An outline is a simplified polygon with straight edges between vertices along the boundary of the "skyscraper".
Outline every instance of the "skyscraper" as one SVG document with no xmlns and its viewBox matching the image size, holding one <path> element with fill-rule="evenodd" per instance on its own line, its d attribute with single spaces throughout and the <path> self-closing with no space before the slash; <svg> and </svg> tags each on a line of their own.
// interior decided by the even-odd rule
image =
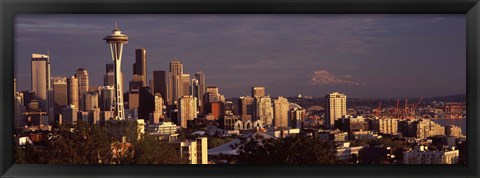
<svg viewBox="0 0 480 178">
<path fill-rule="evenodd" d="M 121 69 L 121 64 L 123 45 L 124 44 L 128 43 L 128 36 L 125 35 L 121 33 L 120 29 L 116 26 L 111 35 L 105 37 L 104 39 L 110 46 L 112 58 L 113 62 L 114 60 L 115 82 L 114 81 L 115 85 L 114 84 L 115 92 L 115 119 L 118 120 L 124 120 L 125 118 L 124 106 L 123 95 L 123 81 Z"/>
<path fill-rule="evenodd" d="M 270 96 L 262 96 L 255 99 L 257 107 L 256 108 L 256 114 L 257 120 L 261 120 L 265 125 L 270 126 L 272 125 L 273 117 L 273 109 L 271 100 Z"/>
<path fill-rule="evenodd" d="M 197 80 L 198 84 L 197 94 L 195 94 L 198 100 L 197 103 L 198 103 L 199 111 L 202 115 L 204 113 L 203 98 L 203 97 L 205 94 L 206 87 L 206 83 L 205 74 L 202 72 L 204 71 L 200 71 L 195 74 L 195 79 Z"/>
<path fill-rule="evenodd" d="M 77 117 L 78 109 L 73 105 L 66 105 L 68 106 L 64 106 L 61 110 L 62 119 L 61 122 L 63 124 L 76 124 L 77 122 Z"/>
<path fill-rule="evenodd" d="M 99 109 L 98 94 L 97 92 L 86 92 L 85 95 L 85 107 L 84 105 L 85 111 L 90 111 L 97 110 Z"/>
<path fill-rule="evenodd" d="M 344 115 L 346 115 L 346 95 L 336 92 L 331 93 L 325 96 L 325 117 L 324 126 L 327 128 L 333 128 L 335 120 L 342 117 Z"/>
<path fill-rule="evenodd" d="M 279 99 L 274 100 L 274 126 L 277 127 L 281 127 L 285 128 L 288 127 L 288 119 L 289 103 L 287 99 L 281 96 L 277 98 Z"/>
<path fill-rule="evenodd" d="M 78 91 L 79 97 L 79 105 L 80 105 L 79 109 L 80 111 L 84 111 L 85 110 L 84 105 L 85 107 L 84 100 L 84 95 L 89 89 L 89 82 L 88 73 L 86 69 L 80 68 L 75 72 L 75 77 L 77 78 L 79 83 L 78 87 L 79 93 Z"/>
<path fill-rule="evenodd" d="M 184 96 L 179 99 L 178 121 L 177 119 L 178 126 L 179 125 L 183 128 L 187 128 L 187 121 L 195 120 L 193 119 L 196 118 L 197 112 L 196 102 L 196 98 L 192 96 Z"/>
<path fill-rule="evenodd" d="M 260 97 L 265 96 L 265 87 L 256 86 L 251 88 L 252 92 L 252 96 L 253 98 L 257 98 Z"/>
<path fill-rule="evenodd" d="M 57 112 L 59 108 L 64 106 L 68 104 L 67 79 L 66 77 L 52 77 L 53 90 L 54 98 L 54 107 L 56 108 Z"/>
<path fill-rule="evenodd" d="M 303 125 L 303 121 L 305 118 L 305 114 L 306 110 L 300 107 L 293 107 L 295 108 L 290 108 L 289 113 L 289 123 L 288 125 L 292 128 L 297 128 L 301 129 Z"/>
<path fill-rule="evenodd" d="M 79 104 L 79 91 L 78 87 L 79 83 L 77 78 L 74 76 L 70 76 L 72 77 L 67 78 L 67 91 L 68 101 L 68 105 L 74 105 L 78 110 Z"/>
<path fill-rule="evenodd" d="M 252 97 L 248 96 L 244 96 L 240 97 L 239 105 L 241 117 L 242 122 L 252 121 L 252 120 L 254 117 L 255 107 L 254 100 Z"/>
<path fill-rule="evenodd" d="M 155 93 L 154 100 L 155 105 L 152 118 L 151 123 L 159 123 L 160 119 L 164 118 L 163 117 L 163 107 L 164 103 L 160 93 Z"/>
<path fill-rule="evenodd" d="M 101 89 L 100 97 L 99 102 L 101 112 L 102 111 L 112 111 L 112 107 L 114 107 L 114 97 L 115 99 L 114 92 L 115 94 L 113 86 L 103 86 Z"/>
<path fill-rule="evenodd" d="M 35 92 L 36 98 L 39 101 L 42 111 L 47 111 L 47 90 L 51 90 L 50 79 L 50 65 L 49 56 L 44 54 L 32 54 L 31 71 L 31 83 L 32 91 Z"/>
<path fill-rule="evenodd" d="M 168 99 L 167 94 L 167 80 L 166 76 L 167 76 L 165 71 L 153 71 L 153 80 L 152 89 L 154 94 L 159 93 L 163 99 L 163 100 L 167 100 Z M 169 101 L 166 102 L 169 103 Z"/>
<path fill-rule="evenodd" d="M 104 76 L 104 86 L 114 86 L 114 82 L 115 76 L 114 69 L 112 68 L 114 68 L 113 64 L 106 64 L 106 72 Z"/>
<path fill-rule="evenodd" d="M 183 96 L 187 95 L 191 95 L 190 90 L 191 86 L 190 88 L 190 75 L 188 74 L 184 74 L 182 75 L 183 91 Z"/>
<path fill-rule="evenodd" d="M 133 65 L 133 74 L 141 76 L 142 86 L 146 86 L 147 84 L 147 77 L 146 70 L 147 72 L 146 57 L 146 49 L 144 48 L 139 48 L 135 50 L 135 58 L 136 62 Z"/>
<path fill-rule="evenodd" d="M 183 95 L 183 64 L 176 58 L 175 57 L 171 63 L 170 61 L 169 72 L 169 97 L 170 102 L 172 102 L 168 104 L 176 104 L 178 101 Z"/>
</svg>

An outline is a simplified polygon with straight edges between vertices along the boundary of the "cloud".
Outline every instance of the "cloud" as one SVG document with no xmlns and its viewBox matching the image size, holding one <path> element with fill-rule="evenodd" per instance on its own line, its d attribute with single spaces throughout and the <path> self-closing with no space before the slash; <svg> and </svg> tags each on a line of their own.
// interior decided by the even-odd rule
<svg viewBox="0 0 480 178">
<path fill-rule="evenodd" d="M 361 83 L 348 80 L 340 79 L 343 78 L 352 78 L 352 76 L 350 75 L 345 75 L 338 77 L 329 73 L 328 71 L 324 70 L 317 70 L 316 72 L 315 70 L 311 76 L 311 84 L 314 85 L 356 85 L 354 86 L 366 85 L 365 83 Z"/>
</svg>

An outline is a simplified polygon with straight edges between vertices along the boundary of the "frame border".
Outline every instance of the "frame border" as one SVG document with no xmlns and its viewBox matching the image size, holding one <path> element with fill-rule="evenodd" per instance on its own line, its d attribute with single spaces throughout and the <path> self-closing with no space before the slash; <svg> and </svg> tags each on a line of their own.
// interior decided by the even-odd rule
<svg viewBox="0 0 480 178">
<path fill-rule="evenodd" d="M 0 173 L 1 177 L 110 177 L 114 176 L 123 177 L 277 177 L 350 177 L 354 176 L 365 177 L 479 177 L 479 132 L 480 126 L 478 121 L 480 108 L 479 73 L 480 12 L 478 0 L 305 0 L 180 0 L 115 0 L 89 1 L 71 0 L 0 0 L 0 10 L 1 14 L 0 27 L 1 38 L 0 49 L 0 86 L 12 86 L 14 74 L 14 23 L 16 14 L 127 14 L 207 14 L 274 14 L 278 13 L 293 14 L 337 13 L 358 14 L 375 13 L 398 14 L 466 14 L 467 22 L 467 70 L 467 115 L 467 119 L 468 151 L 469 157 L 467 165 L 374 165 L 304 165 L 300 166 L 284 165 L 173 165 L 56 165 L 13 164 L 13 120 L 8 118 L 13 118 L 13 87 L 0 87 Z"/>
</svg>

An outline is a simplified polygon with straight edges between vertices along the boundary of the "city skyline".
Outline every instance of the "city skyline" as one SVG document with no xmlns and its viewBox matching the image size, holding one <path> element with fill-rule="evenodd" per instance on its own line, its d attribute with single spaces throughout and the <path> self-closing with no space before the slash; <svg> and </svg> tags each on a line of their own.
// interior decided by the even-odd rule
<svg viewBox="0 0 480 178">
<path fill-rule="evenodd" d="M 125 46 L 122 67 L 124 75 L 124 91 L 132 77 L 132 65 L 135 61 L 135 48 L 145 48 L 147 52 L 147 79 L 152 79 L 154 70 L 163 70 L 168 72 L 169 63 L 176 57 L 183 63 L 185 74 L 192 76 L 199 71 L 204 71 L 207 86 L 217 86 L 227 98 L 248 95 L 251 86 L 265 86 L 267 93 L 273 96 L 294 96 L 299 94 L 321 97 L 332 91 L 339 91 L 353 97 L 421 97 L 461 94 L 466 93 L 465 20 L 465 15 L 267 15 L 123 15 L 119 16 L 103 15 L 67 15 L 61 17 L 57 15 L 22 15 L 17 18 L 15 38 L 16 48 L 15 54 L 17 86 L 19 90 L 30 90 L 30 78 L 29 70 L 19 66 L 29 66 L 31 53 L 49 53 L 51 66 L 52 76 L 70 77 L 79 68 L 85 68 L 89 74 L 90 85 L 102 86 L 106 63 L 112 63 L 108 49 L 100 39 L 113 28 L 112 22 L 118 20 L 120 28 L 131 37 L 130 45 Z M 71 39 L 79 34 L 83 37 L 75 43 L 70 43 Z M 280 87 L 286 83 L 293 87 Z M 48 38 L 49 43 L 44 42 L 43 38 Z M 91 16 L 99 17 L 92 21 Z"/>
</svg>

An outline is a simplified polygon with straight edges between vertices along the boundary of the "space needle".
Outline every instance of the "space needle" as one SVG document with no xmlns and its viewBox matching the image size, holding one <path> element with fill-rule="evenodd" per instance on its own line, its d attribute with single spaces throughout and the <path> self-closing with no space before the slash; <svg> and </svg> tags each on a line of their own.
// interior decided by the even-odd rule
<svg viewBox="0 0 480 178">
<path fill-rule="evenodd" d="M 112 57 L 113 62 L 114 60 L 114 66 L 115 78 L 114 82 L 115 96 L 115 120 L 124 120 L 125 118 L 124 108 L 123 95 L 123 82 L 121 78 L 121 64 L 123 45 L 124 44 L 128 43 L 128 36 L 123 35 L 115 22 L 115 28 L 113 31 L 113 33 L 103 38 L 110 46 Z"/>
</svg>

